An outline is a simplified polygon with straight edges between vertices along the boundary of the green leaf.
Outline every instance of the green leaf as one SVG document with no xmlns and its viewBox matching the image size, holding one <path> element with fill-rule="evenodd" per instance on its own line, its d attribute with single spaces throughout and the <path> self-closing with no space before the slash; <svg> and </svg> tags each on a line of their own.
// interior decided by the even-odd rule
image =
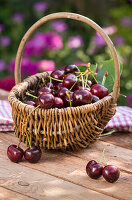
<svg viewBox="0 0 132 200">
<path fill-rule="evenodd" d="M 87 70 L 87 66 L 85 65 L 79 65 L 77 66 L 81 72 L 85 72 Z M 90 67 L 91 70 L 94 74 L 96 72 L 97 66 L 98 65 L 95 65 L 91 64 Z"/>
<path fill-rule="evenodd" d="M 77 66 L 81 72 L 85 72 L 87 70 L 87 66 L 83 65 L 79 65 Z"/>
<path fill-rule="evenodd" d="M 100 83 L 101 85 L 103 78 L 103 77 L 106 71 L 108 72 L 108 77 L 106 79 L 104 86 L 108 88 L 109 92 L 111 92 L 113 90 L 115 78 L 115 72 L 113 59 L 105 61 L 104 60 L 102 67 L 99 71 L 97 75 L 97 79 L 98 83 Z M 120 68 L 120 75 L 121 75 L 123 70 L 123 66 L 121 62 L 119 62 Z"/>
</svg>

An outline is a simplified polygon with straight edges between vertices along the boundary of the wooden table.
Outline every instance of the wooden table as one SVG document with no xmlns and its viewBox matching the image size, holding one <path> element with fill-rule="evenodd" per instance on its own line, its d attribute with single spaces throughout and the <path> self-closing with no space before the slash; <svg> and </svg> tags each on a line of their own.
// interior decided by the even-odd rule
<svg viewBox="0 0 132 200">
<path fill-rule="evenodd" d="M 132 200 L 132 133 L 119 133 L 109 136 L 102 138 L 93 144 L 87 149 L 83 149 L 77 152 L 65 152 L 67 153 L 56 151 L 44 151 L 41 159 L 39 163 L 35 164 L 31 164 L 25 161 L 21 162 L 17 164 L 12 162 L 8 159 L 6 154 L 7 148 L 10 144 L 18 144 L 18 139 L 11 133 L 0 133 L 0 199 L 5 200 L 30 200 L 32 199 L 43 200 L 106 200 L 119 199 Z M 101 154 L 103 148 L 105 148 L 105 156 L 109 164 L 115 165 L 120 169 L 121 173 L 119 180 L 115 183 L 112 184 L 107 182 L 102 178 L 98 180 L 94 180 L 89 178 L 86 174 L 85 169 L 87 162 L 92 159 L 99 161 Z M 26 149 L 25 144 L 20 144 L 22 148 Z"/>
</svg>

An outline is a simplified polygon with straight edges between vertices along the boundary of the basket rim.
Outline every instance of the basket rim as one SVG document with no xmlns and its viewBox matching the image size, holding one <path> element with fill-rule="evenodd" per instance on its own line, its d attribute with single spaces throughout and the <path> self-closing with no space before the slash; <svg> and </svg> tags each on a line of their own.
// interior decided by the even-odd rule
<svg viewBox="0 0 132 200">
<path fill-rule="evenodd" d="M 47 72 L 41 72 L 43 73 L 38 73 L 29 77 L 25 79 L 20 83 L 19 83 L 13 87 L 8 96 L 8 101 L 10 102 L 11 106 L 14 104 L 17 106 L 21 105 L 21 109 L 24 109 L 25 107 L 25 111 L 28 112 L 30 111 L 31 113 L 34 109 L 34 106 L 28 105 L 18 99 L 17 95 L 20 96 L 20 94 L 28 88 L 29 84 L 32 80 L 32 79 L 37 78 L 37 79 L 41 77 L 43 75 L 47 74 Z M 114 100 L 112 94 L 112 92 L 105 97 L 102 99 L 101 99 L 94 103 L 88 104 L 83 105 L 74 107 L 58 108 L 45 109 L 43 108 L 37 108 L 33 113 L 36 111 L 38 111 L 38 112 L 42 110 L 45 111 L 49 111 L 49 110 L 53 112 L 56 111 L 61 112 L 70 111 L 75 111 L 77 107 L 77 109 L 87 109 L 92 110 L 98 108 L 99 105 L 106 101 L 111 99 L 112 101 Z"/>
</svg>

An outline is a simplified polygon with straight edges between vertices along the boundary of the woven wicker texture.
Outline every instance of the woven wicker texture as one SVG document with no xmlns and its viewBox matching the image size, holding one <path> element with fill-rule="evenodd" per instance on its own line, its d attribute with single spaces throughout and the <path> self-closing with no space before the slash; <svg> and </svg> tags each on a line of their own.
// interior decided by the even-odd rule
<svg viewBox="0 0 132 200">
<path fill-rule="evenodd" d="M 27 130 L 31 143 L 34 143 L 42 148 L 55 149 L 64 149 L 71 148 L 72 150 L 80 148 L 85 148 L 92 142 L 96 140 L 103 131 L 105 126 L 115 113 L 116 106 L 116 102 L 119 95 L 120 73 L 118 60 L 116 52 L 110 39 L 98 25 L 89 19 L 80 15 L 72 13 L 56 13 L 47 16 L 41 19 L 32 26 L 27 32 L 23 38 L 19 46 L 16 58 L 15 69 L 15 79 L 17 84 L 11 91 L 8 98 L 10 103 L 12 107 L 12 113 L 14 124 L 15 135 L 22 141 L 28 143 L 28 141 L 25 133 L 25 129 Z M 33 94 L 37 94 L 37 90 L 43 85 L 42 78 L 47 78 L 47 73 L 43 73 L 37 74 L 28 78 L 21 83 L 20 66 L 21 59 L 24 48 L 26 43 L 28 39 L 35 30 L 41 25 L 47 21 L 57 18 L 69 18 L 84 22 L 90 25 L 102 35 L 106 42 L 111 52 L 114 61 L 115 69 L 115 82 L 113 91 L 111 94 L 95 103 L 76 107 L 71 107 L 59 109 L 58 108 L 50 109 L 43 109 L 39 108 L 33 111 L 34 107 L 24 104 L 23 101 L 27 98 L 26 93 L 27 91 Z"/>
</svg>

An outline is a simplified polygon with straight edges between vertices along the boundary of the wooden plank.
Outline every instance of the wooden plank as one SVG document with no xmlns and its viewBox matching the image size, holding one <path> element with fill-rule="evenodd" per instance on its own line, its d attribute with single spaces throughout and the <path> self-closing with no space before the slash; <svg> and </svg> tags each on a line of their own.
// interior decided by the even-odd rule
<svg viewBox="0 0 132 200">
<path fill-rule="evenodd" d="M 22 166 L 18 164 L 12 163 L 7 159 L 4 159 L 0 157 L 0 163 L 2 163 L 0 166 L 0 170 L 2 174 L 0 176 L 0 186 L 4 187 L 4 188 L 12 190 L 12 191 L 27 195 L 35 199 L 42 200 L 53 200 L 51 199 L 58 200 L 62 200 L 66 199 L 73 200 L 87 200 L 89 196 L 91 200 L 99 199 L 100 200 L 106 200 L 104 199 L 112 200 L 116 198 L 107 197 L 107 196 L 97 192 L 68 182 L 54 177 L 43 173 L 39 171 L 31 169 L 27 167 Z M 1 196 L 5 194 L 3 193 L 2 192 Z M 25 199 L 27 198 L 22 198 Z"/>
<path fill-rule="evenodd" d="M 25 160 L 19 164 L 13 163 L 8 159 L 6 155 L 6 151 L 9 141 L 6 144 L 5 141 L 1 139 L 1 133 L 0 138 L 0 173 L 0 186 L 12 191 L 25 195 L 34 199 L 43 200 L 53 200 L 51 199 L 58 200 L 87 200 L 88 198 L 91 200 L 96 200 L 94 199 L 103 200 L 107 199 L 109 200 L 113 200 L 116 199 L 106 195 L 105 195 L 78 185 L 66 181 L 44 173 L 37 170 L 31 169 L 31 167 L 39 166 L 39 164 L 40 163 L 28 165 Z M 4 195 L 4 192 L 1 192 L 0 196 Z M 42 165 L 44 164 L 42 159 L 41 163 Z M 52 168 L 52 165 L 50 165 L 50 168 Z M 56 171 L 54 171 L 54 174 L 56 174 Z M 3 134 L 7 136 L 9 135 Z M 24 197 L 23 199 L 27 198 Z M 27 165 L 28 167 L 25 166 Z"/>
<path fill-rule="evenodd" d="M 85 169 L 87 162 L 90 159 L 96 155 L 96 159 L 100 159 L 98 157 L 98 152 L 100 155 L 100 149 L 102 149 L 102 146 L 98 145 L 99 141 L 98 142 L 86 150 L 82 150 L 78 152 L 74 153 L 76 155 L 68 155 L 64 153 L 53 151 L 46 152 L 44 153 L 40 162 L 34 165 L 27 162 L 21 162 L 20 164 L 24 166 L 28 166 L 28 167 L 60 178 L 71 182 L 89 189 L 102 193 L 115 198 L 124 199 L 128 200 L 131 199 L 132 193 L 132 175 L 124 172 L 121 172 L 121 176 L 120 178 L 116 183 L 112 184 L 107 182 L 102 178 L 98 180 L 94 180 L 89 178 L 86 174 Z M 0 146 L 1 157 L 5 154 L 2 150 L 4 146 L 4 148 L 8 146 L 9 145 L 9 141 L 10 139 L 10 143 L 17 141 L 17 139 L 12 137 L 13 136 L 7 135 L 3 135 L 3 133 L 1 138 L 2 146 L 1 144 L 2 148 Z M 112 146 L 108 144 L 109 146 L 109 151 L 112 152 L 116 149 L 114 153 L 118 152 L 118 147 L 119 149 L 119 153 L 120 153 L 118 156 L 124 159 L 123 161 L 122 159 L 122 169 L 125 164 L 124 160 L 125 160 L 125 155 L 127 156 L 128 151 L 131 151 L 120 147 Z M 86 159 L 82 158 L 83 157 L 83 153 L 85 153 Z M 120 155 L 123 152 L 123 156 L 121 155 Z M 114 155 L 112 158 L 114 159 Z M 97 149 L 96 147 L 97 144 Z M 109 156 L 111 155 L 110 153 Z M 117 159 L 116 157 L 115 160 Z"/>
<path fill-rule="evenodd" d="M 4 188 L 2 187 L 0 187 L 0 199 L 3 200 L 35 200 L 32 198 L 28 197 L 24 195 L 22 195 L 18 193 L 12 191 Z"/>
<path fill-rule="evenodd" d="M 124 132 L 115 132 L 117 133 L 113 133 L 112 135 L 104 137 L 101 137 L 100 140 L 105 141 L 118 146 L 130 149 L 132 150 L 132 133 Z"/>
<path fill-rule="evenodd" d="M 108 162 L 108 164 L 112 164 L 115 165 L 126 172 L 131 173 L 132 173 L 132 150 L 127 149 L 111 144 L 107 142 L 102 141 L 98 141 L 93 144 L 90 145 L 89 148 L 85 149 L 81 149 L 80 151 L 74 152 L 69 152 L 70 155 L 76 156 L 88 161 L 89 160 L 94 159 L 98 161 L 99 161 L 102 153 L 102 150 L 104 147 L 105 151 L 105 155 L 106 159 Z M 13 134 L 13 136 L 10 134 L 1 134 L 1 140 L 8 145 L 14 142 L 17 144 L 18 140 Z M 25 148 L 25 145 L 22 146 Z M 56 155 L 57 157 L 57 154 L 53 155 L 55 156 Z M 103 163 L 105 164 L 104 161 Z"/>
<path fill-rule="evenodd" d="M 93 144 L 92 143 L 88 149 L 83 149 L 77 152 L 70 152 L 71 155 L 74 155 L 79 157 L 83 159 L 89 160 L 94 159 L 98 162 L 100 161 L 100 156 L 101 158 L 103 147 L 105 150 L 105 156 L 107 163 L 107 164 L 111 164 L 116 166 L 122 170 L 128 172 L 128 173 L 132 173 L 132 150 L 127 149 L 111 144 L 107 142 L 102 141 L 98 141 Z M 106 164 L 103 158 L 102 160 L 104 165 L 106 165 Z"/>
</svg>

